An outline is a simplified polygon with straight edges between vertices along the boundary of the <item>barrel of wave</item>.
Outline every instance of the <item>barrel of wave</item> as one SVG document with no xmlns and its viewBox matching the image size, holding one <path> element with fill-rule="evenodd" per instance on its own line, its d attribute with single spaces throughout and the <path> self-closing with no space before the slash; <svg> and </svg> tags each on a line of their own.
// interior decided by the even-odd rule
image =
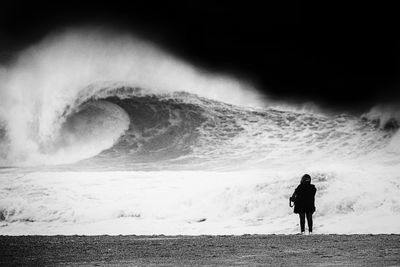
<svg viewBox="0 0 400 267">
<path fill-rule="evenodd" d="M 123 109 L 116 105 L 106 101 L 93 101 L 82 105 L 77 111 L 69 116 L 63 124 L 56 138 L 51 143 L 43 145 L 41 153 L 38 157 L 46 164 L 55 164 L 72 163 L 84 159 L 92 157 L 113 146 L 118 139 L 122 136 L 129 127 L 130 121 L 129 117 Z"/>
</svg>

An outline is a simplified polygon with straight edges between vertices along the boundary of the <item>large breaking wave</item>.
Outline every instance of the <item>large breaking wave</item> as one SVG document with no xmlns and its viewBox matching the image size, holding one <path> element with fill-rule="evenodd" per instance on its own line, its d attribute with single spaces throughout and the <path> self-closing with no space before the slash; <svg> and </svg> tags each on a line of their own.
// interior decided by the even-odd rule
<svg viewBox="0 0 400 267">
<path fill-rule="evenodd" d="M 348 114 L 327 115 L 321 112 L 266 103 L 250 85 L 231 78 L 206 73 L 172 57 L 150 44 L 127 36 L 84 30 L 53 36 L 23 53 L 0 72 L 0 165 L 22 168 L 1 169 L 0 206 L 0 233 L 16 234 L 51 233 L 125 233 L 148 234 L 160 233 L 181 234 L 228 233 L 294 233 L 297 228 L 286 201 L 302 174 L 308 171 L 318 187 L 316 229 L 322 233 L 399 233 L 400 203 L 397 196 L 399 192 L 400 142 L 397 107 L 387 108 L 377 107 L 360 117 Z"/>
<path fill-rule="evenodd" d="M 102 94 L 108 94 L 111 98 L 115 92 L 119 98 L 133 97 L 140 91 L 133 89 L 130 96 L 118 96 L 119 84 L 135 88 L 141 88 L 143 95 L 157 95 L 179 91 L 184 91 L 237 104 L 248 104 L 261 103 L 257 93 L 250 86 L 230 78 L 206 73 L 172 57 L 152 44 L 126 36 L 94 31 L 80 30 L 52 36 L 35 46 L 22 53 L 11 63 L 0 70 L 0 119 L 2 123 L 3 141 L 6 136 L 8 149 L 2 149 L 8 157 L 2 165 L 34 165 L 58 163 L 68 163 L 92 156 L 109 147 L 125 128 L 125 120 L 116 107 L 109 100 L 107 106 L 96 103 L 89 104 L 89 99 L 100 99 Z M 116 131 L 105 133 L 104 139 L 98 147 L 88 144 L 89 149 L 72 152 L 73 141 L 65 143 L 62 139 L 75 139 L 79 142 L 87 142 L 79 139 L 80 134 L 67 134 L 71 127 L 77 127 L 86 123 L 94 108 L 102 111 L 108 123 L 116 123 Z M 87 131 L 91 127 L 96 127 L 92 121 L 90 126 L 81 132 Z M 112 121 L 112 117 L 118 117 L 121 121 Z M 63 137 L 62 132 L 68 135 Z"/>
<path fill-rule="evenodd" d="M 8 134 L 7 123 L 2 128 L 3 161 L 7 164 L 51 164 L 74 163 L 85 160 L 79 164 L 86 167 L 140 170 L 144 168 L 154 170 L 180 166 L 185 169 L 200 167 L 242 168 L 278 164 L 283 161 L 310 160 L 317 158 L 357 158 L 375 155 L 382 157 L 382 161 L 392 160 L 393 155 L 398 156 L 397 121 L 392 117 L 382 124 L 379 118 L 364 116 L 360 118 L 349 115 L 328 116 L 309 112 L 291 111 L 280 108 L 259 108 L 241 107 L 183 92 L 161 93 L 156 94 L 151 91 L 125 85 L 104 82 L 90 85 L 79 92 L 73 103 L 65 105 L 52 124 L 48 135 L 44 137 L 40 135 L 41 121 L 34 121 L 26 137 L 36 148 L 32 151 L 22 150 L 23 155 L 13 153 L 13 136 Z"/>
</svg>

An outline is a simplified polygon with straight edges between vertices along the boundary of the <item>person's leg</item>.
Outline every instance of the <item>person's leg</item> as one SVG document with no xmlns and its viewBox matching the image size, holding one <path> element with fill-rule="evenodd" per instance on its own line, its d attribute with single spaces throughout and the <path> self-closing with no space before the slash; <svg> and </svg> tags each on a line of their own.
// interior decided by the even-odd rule
<svg viewBox="0 0 400 267">
<path fill-rule="evenodd" d="M 313 213 L 311 212 L 307 212 L 306 214 L 307 218 L 307 222 L 309 231 L 311 233 L 313 230 L 313 224 L 312 215 Z"/>
<path fill-rule="evenodd" d="M 305 213 L 301 212 L 302 213 L 299 213 L 300 220 L 300 224 L 301 232 L 304 232 L 305 230 Z"/>
</svg>

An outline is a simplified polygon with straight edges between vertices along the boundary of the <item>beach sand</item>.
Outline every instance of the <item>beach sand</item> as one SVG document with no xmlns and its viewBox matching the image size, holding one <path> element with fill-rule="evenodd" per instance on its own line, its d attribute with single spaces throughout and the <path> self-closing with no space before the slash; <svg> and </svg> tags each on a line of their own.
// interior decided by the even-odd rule
<svg viewBox="0 0 400 267">
<path fill-rule="evenodd" d="M 227 266 L 238 265 L 247 266 L 251 265 L 294 266 L 400 266 L 400 235 L 259 235 L 227 236 L 105 236 L 0 236 L 0 265 L 52 265 L 85 265 L 98 266 L 109 265 L 113 266 L 152 265 L 183 266 L 203 265 Z"/>
</svg>

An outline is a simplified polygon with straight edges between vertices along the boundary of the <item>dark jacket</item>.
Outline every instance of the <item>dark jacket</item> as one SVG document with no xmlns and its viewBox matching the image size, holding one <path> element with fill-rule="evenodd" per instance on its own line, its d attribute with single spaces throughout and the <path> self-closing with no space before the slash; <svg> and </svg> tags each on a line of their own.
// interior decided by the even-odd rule
<svg viewBox="0 0 400 267">
<path fill-rule="evenodd" d="M 315 210 L 315 199 L 316 189 L 314 185 L 312 184 L 303 183 L 298 186 L 292 196 L 292 198 L 294 201 L 295 205 L 294 209 L 294 213 L 314 212 Z"/>
</svg>

